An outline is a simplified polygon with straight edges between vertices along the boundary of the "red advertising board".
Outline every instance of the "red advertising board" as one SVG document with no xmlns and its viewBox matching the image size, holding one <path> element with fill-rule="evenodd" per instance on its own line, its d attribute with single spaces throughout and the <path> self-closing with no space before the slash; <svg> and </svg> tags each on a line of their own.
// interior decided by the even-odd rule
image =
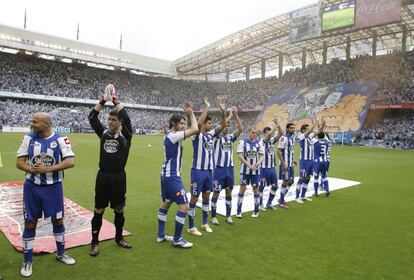
<svg viewBox="0 0 414 280">
<path fill-rule="evenodd" d="M 381 25 L 393 22 L 399 21 L 401 16 L 401 0 L 358 0 L 356 3 L 356 19 L 354 28 L 358 29 L 372 26 Z"/>
</svg>

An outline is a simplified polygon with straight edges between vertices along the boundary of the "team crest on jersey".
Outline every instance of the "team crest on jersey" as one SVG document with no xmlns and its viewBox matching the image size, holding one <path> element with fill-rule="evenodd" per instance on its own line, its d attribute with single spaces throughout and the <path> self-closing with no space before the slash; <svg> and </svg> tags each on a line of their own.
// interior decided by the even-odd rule
<svg viewBox="0 0 414 280">
<path fill-rule="evenodd" d="M 45 153 L 41 153 L 41 154 L 35 156 L 31 158 L 30 163 L 30 165 L 34 166 L 35 165 L 42 165 L 47 167 L 52 166 L 55 164 L 55 159 L 51 156 Z"/>
<path fill-rule="evenodd" d="M 204 143 L 204 148 L 208 151 L 212 151 L 212 150 L 214 146 L 214 142 L 211 140 L 208 141 Z"/>
<path fill-rule="evenodd" d="M 119 145 L 118 141 L 114 140 L 110 139 L 112 140 L 105 140 L 105 142 L 103 146 L 105 151 L 108 153 L 116 153 L 118 150 Z"/>
<path fill-rule="evenodd" d="M 248 159 L 252 159 L 256 158 L 257 154 L 258 153 L 254 150 L 250 150 L 246 152 L 246 156 Z"/>
<path fill-rule="evenodd" d="M 50 144 L 50 148 L 54 149 L 54 147 L 55 149 L 58 145 L 56 141 L 52 141 Z"/>
<path fill-rule="evenodd" d="M 221 147 L 223 151 L 230 151 L 231 149 L 231 143 L 225 142 L 221 144 Z"/>
<path fill-rule="evenodd" d="M 273 146 L 271 146 L 267 148 L 267 151 L 269 154 L 273 154 L 275 151 Z"/>
</svg>

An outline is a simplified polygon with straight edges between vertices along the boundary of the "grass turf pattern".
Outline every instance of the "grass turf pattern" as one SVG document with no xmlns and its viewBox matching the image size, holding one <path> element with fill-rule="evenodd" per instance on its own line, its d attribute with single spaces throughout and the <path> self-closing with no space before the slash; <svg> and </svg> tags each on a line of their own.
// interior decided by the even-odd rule
<svg viewBox="0 0 414 280">
<path fill-rule="evenodd" d="M 168 243 L 156 244 L 157 215 L 160 199 L 159 173 L 162 162 L 162 136 L 134 136 L 127 167 L 128 198 L 125 213 L 126 220 L 125 228 L 134 234 L 126 239 L 134 245 L 133 250 L 125 250 L 116 246 L 113 241 L 102 242 L 100 255 L 95 258 L 90 257 L 88 245 L 67 251 L 77 262 L 73 267 L 56 262 L 53 255 L 34 256 L 32 279 L 248 279 L 414 279 L 414 251 L 413 247 L 414 233 L 414 189 L 411 185 L 414 180 L 414 151 L 409 151 L 333 146 L 330 176 L 363 182 L 360 186 L 336 191 L 329 198 L 319 197 L 302 205 L 291 201 L 289 210 L 268 211 L 260 214 L 259 219 L 252 219 L 248 212 L 241 220 L 235 219 L 235 226 L 226 225 L 221 216 L 222 225 L 213 227 L 214 232 L 210 234 L 203 232 L 203 237 L 195 237 L 184 233 L 184 238 L 194 243 L 194 248 L 186 250 L 174 248 Z M 98 165 L 99 139 L 95 135 L 75 134 L 70 136 L 76 157 L 76 167 L 65 172 L 64 191 L 67 197 L 93 211 L 94 184 Z M 4 167 L 0 169 L 0 182 L 24 180 L 24 174 L 15 168 L 15 155 L 23 134 L 0 133 L 0 146 Z M 5 238 L 0 236 L 0 272 L 5 279 L 18 279 L 23 256 L 15 251 Z M 185 142 L 183 162 L 183 180 L 188 192 L 192 152 L 191 142 L 188 138 Z M 166 231 L 172 235 L 176 208 L 174 204 L 169 212 Z M 113 221 L 113 212 L 108 208 L 104 218 Z M 201 222 L 201 210 L 197 209 L 196 224 L 199 228 Z M 236 160 L 235 179 L 238 185 L 238 160 Z M 298 144 L 295 157 L 299 158 Z"/>
</svg>

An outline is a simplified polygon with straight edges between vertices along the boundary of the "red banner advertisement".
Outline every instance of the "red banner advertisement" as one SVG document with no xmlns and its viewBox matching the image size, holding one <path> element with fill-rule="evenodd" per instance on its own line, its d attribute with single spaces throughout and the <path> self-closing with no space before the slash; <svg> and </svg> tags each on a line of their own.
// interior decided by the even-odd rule
<svg viewBox="0 0 414 280">
<path fill-rule="evenodd" d="M 23 182 L 8 182 L 6 183 L 0 183 L 0 229 L 13 246 L 19 251 L 23 251 L 22 242 L 22 234 L 24 226 L 23 211 Z M 90 244 L 91 238 L 91 220 L 93 216 L 92 212 L 82 207 L 76 203 L 65 197 L 64 200 L 65 207 L 64 212 L 65 212 L 64 221 L 66 234 L 65 235 L 65 249 Z M 34 244 L 33 253 L 37 254 L 42 253 L 54 253 L 56 250 L 56 245 L 52 230 L 50 219 L 39 219 L 36 232 L 36 236 Z M 113 239 L 115 235 L 115 229 L 114 225 L 107 221 L 103 220 L 101 231 L 99 236 L 100 240 L 104 240 Z M 124 229 L 123 236 L 132 234 Z"/>
<path fill-rule="evenodd" d="M 401 0 L 358 0 L 356 3 L 356 20 L 354 28 L 358 29 L 372 26 L 381 25 L 385 24 L 399 21 L 401 16 Z"/>
<path fill-rule="evenodd" d="M 405 103 L 401 104 L 372 104 L 370 105 L 370 109 L 414 109 L 414 103 Z"/>
</svg>

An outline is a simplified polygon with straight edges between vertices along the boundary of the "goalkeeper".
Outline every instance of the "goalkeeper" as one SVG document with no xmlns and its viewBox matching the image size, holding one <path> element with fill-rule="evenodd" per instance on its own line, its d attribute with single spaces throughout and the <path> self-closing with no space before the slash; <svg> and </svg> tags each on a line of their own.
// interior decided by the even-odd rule
<svg viewBox="0 0 414 280">
<path fill-rule="evenodd" d="M 93 129 L 100 139 L 100 149 L 99 170 L 96 178 L 95 191 L 95 208 L 93 218 L 91 222 L 92 226 L 92 238 L 90 256 L 97 256 L 99 252 L 99 234 L 102 223 L 102 219 L 105 209 L 109 203 L 115 214 L 114 222 L 116 230 L 115 241 L 120 247 L 127 248 L 132 248 L 132 245 L 125 241 L 122 236 L 123 227 L 125 222 L 124 211 L 126 196 L 126 174 L 124 169 L 127 162 L 129 152 L 133 133 L 130 119 L 115 93 L 115 87 L 110 83 L 105 90 L 105 94 L 101 96 L 99 102 L 91 111 L 88 118 Z M 108 128 L 105 128 L 101 123 L 98 116 L 104 105 L 108 101 L 112 101 L 116 108 L 108 114 Z"/>
</svg>

